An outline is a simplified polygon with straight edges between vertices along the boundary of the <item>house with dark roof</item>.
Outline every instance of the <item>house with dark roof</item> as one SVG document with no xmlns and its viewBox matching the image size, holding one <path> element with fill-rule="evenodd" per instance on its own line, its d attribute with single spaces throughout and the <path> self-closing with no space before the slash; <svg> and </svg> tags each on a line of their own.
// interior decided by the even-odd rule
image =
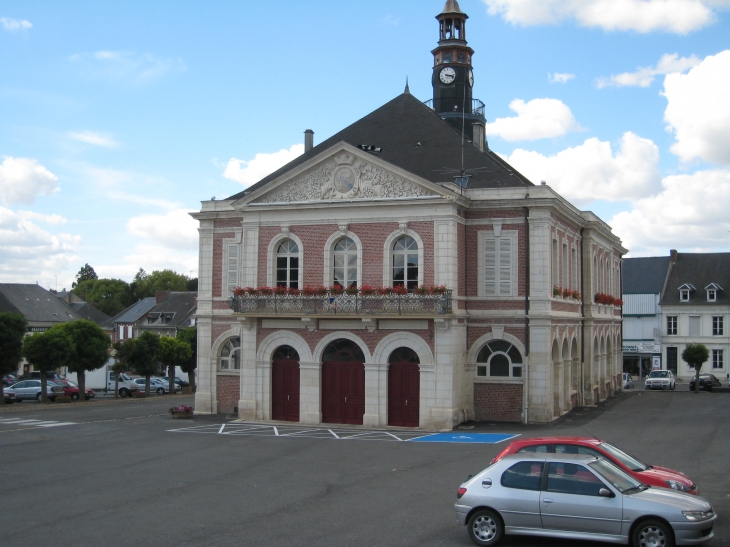
<svg viewBox="0 0 730 547">
<path fill-rule="evenodd" d="M 666 281 L 671 257 L 651 257 L 627 258 L 622 261 L 623 340 L 623 370 L 638 378 L 644 377 L 654 368 L 662 368 L 662 352 L 661 348 L 662 328 L 662 318 L 660 300 Z"/>
<path fill-rule="evenodd" d="M 178 331 L 195 325 L 195 321 L 197 292 L 189 291 L 157 291 L 156 298 L 156 303 L 138 322 L 138 332 L 152 332 L 162 336 L 176 337 Z"/>
<path fill-rule="evenodd" d="M 149 310 L 153 308 L 157 303 L 156 297 L 147 297 L 135 303 L 115 316 L 102 323 L 101 327 L 112 334 L 112 343 L 119 341 L 123 341 L 132 338 L 136 338 L 139 334 L 138 326 Z"/>
<path fill-rule="evenodd" d="M 730 253 L 681 253 L 671 250 L 668 274 L 660 302 L 662 313 L 662 341 L 663 357 L 667 368 L 682 379 L 691 379 L 695 372 L 680 357 L 688 343 L 702 343 L 710 350 L 710 358 L 701 371 L 714 374 L 721 379 L 727 379 L 730 369 L 726 362 L 730 345 L 730 335 L 725 327 L 730 315 L 730 265 Z"/>
<path fill-rule="evenodd" d="M 57 297 L 65 302 L 73 309 L 74 309 L 81 318 L 91 321 L 99 325 L 106 323 L 111 317 L 98 309 L 92 304 L 85 301 L 84 299 L 72 292 L 63 291 L 55 294 Z"/>
<path fill-rule="evenodd" d="M 626 250 L 608 225 L 591 212 L 579 210 L 544 182 L 534 184 L 490 149 L 485 137 L 486 106 L 475 97 L 474 52 L 466 41 L 467 17 L 455 0 L 448 0 L 438 18 L 438 41 L 431 70 L 433 97 L 424 104 L 408 90 L 315 146 L 313 131 L 305 131 L 305 153 L 250 187 L 223 200 L 202 201 L 201 210 L 191 215 L 199 221 L 198 368 L 197 413 L 233 413 L 244 419 L 446 428 L 470 419 L 548 423 L 578 405 L 593 405 L 620 389 L 621 358 L 620 261 Z"/>
</svg>

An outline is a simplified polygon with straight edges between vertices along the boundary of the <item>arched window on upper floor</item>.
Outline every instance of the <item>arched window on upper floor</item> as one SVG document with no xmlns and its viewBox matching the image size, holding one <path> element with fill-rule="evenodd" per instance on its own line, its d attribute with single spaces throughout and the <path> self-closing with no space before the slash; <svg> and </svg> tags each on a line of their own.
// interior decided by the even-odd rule
<svg viewBox="0 0 730 547">
<path fill-rule="evenodd" d="M 353 287 L 357 287 L 358 279 L 357 262 L 358 252 L 356 243 L 350 237 L 344 237 L 335 244 L 333 251 L 333 284 L 348 288 Z"/>
<path fill-rule="evenodd" d="M 299 249 L 297 244 L 291 239 L 286 239 L 278 245 L 276 253 L 276 286 L 286 287 L 295 289 L 299 289 Z"/>
<path fill-rule="evenodd" d="M 419 251 L 417 242 L 411 236 L 404 236 L 395 241 L 393 246 L 392 257 L 392 283 L 394 287 L 404 285 L 411 291 L 419 285 Z"/>
</svg>

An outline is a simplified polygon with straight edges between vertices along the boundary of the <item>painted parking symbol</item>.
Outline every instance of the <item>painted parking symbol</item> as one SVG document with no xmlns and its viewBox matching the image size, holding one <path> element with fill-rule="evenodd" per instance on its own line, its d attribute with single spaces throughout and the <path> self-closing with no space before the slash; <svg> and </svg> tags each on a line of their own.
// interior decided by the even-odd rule
<svg viewBox="0 0 730 547">
<path fill-rule="evenodd" d="M 515 434 L 476 433 L 469 434 L 457 433 L 437 433 L 414 438 L 408 440 L 408 442 L 428 442 L 451 443 L 466 443 L 495 444 L 500 443 L 519 436 Z"/>
</svg>

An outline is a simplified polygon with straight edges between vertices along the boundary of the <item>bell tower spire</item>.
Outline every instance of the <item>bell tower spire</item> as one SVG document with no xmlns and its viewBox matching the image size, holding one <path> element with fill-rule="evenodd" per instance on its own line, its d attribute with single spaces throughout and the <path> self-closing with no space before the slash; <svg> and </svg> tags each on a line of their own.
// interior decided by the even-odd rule
<svg viewBox="0 0 730 547">
<path fill-rule="evenodd" d="M 466 138 L 473 140 L 473 123 L 487 124 L 484 114 L 484 105 L 481 101 L 473 99 L 472 94 L 474 79 L 472 63 L 473 49 L 468 46 L 466 39 L 466 22 L 469 16 L 461 10 L 457 0 L 447 0 L 442 12 L 435 17 L 439 23 L 439 36 L 438 45 L 432 52 L 434 59 L 432 80 L 433 92 L 433 109 L 460 131 L 464 131 Z"/>
</svg>

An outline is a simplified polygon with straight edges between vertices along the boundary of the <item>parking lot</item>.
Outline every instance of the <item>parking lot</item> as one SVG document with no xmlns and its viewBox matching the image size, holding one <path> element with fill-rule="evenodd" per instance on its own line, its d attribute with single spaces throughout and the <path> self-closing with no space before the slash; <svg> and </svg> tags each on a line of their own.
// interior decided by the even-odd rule
<svg viewBox="0 0 730 547">
<path fill-rule="evenodd" d="M 191 396 L 165 396 L 139 400 L 99 401 L 83 404 L 51 405 L 25 404 L 0 409 L 0 463 L 5 473 L 0 499 L 5 519 L 0 544 L 13 546 L 31 543 L 131 545 L 362 546 L 471 546 L 465 529 L 456 524 L 452 507 L 459 482 L 488 464 L 513 436 L 568 435 L 597 435 L 649 462 L 684 471 L 698 483 L 719 514 L 713 546 L 730 542 L 730 482 L 726 457 L 730 448 L 730 428 L 727 423 L 730 394 L 637 391 L 612 399 L 598 407 L 575 410 L 550 427 L 509 424 L 470 424 L 449 434 L 452 442 L 413 442 L 435 432 L 406 430 L 339 427 L 303 427 L 297 424 L 250 424 L 222 416 L 202 416 L 187 420 L 173 420 L 166 411 L 173 404 L 191 404 Z M 555 545 L 554 541 L 511 537 L 504 542 L 510 546 Z M 505 440 L 487 443 L 466 440 L 483 433 L 498 434 Z M 586 545 L 582 542 L 560 542 L 566 545 Z"/>
</svg>

